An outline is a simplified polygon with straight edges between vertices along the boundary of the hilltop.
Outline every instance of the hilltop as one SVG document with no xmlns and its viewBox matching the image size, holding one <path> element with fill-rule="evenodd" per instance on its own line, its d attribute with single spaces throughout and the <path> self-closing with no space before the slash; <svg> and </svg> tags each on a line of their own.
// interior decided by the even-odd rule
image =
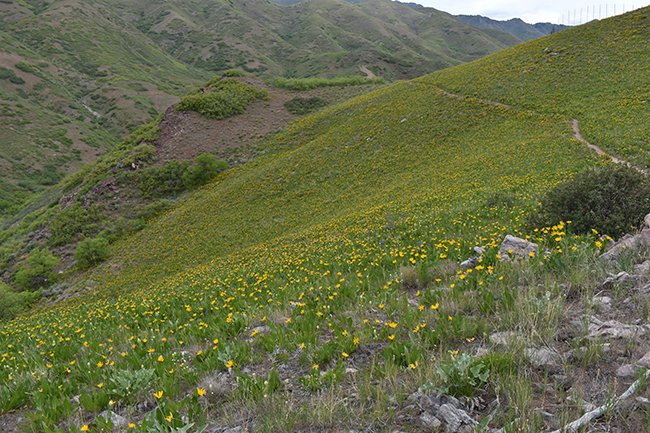
<svg viewBox="0 0 650 433">
<path fill-rule="evenodd" d="M 117 430 L 197 432 L 205 424 L 213 432 L 366 430 L 371 431 L 470 431 L 475 428 L 532 432 L 558 429 L 587 412 L 612 409 L 598 426 L 633 433 L 647 427 L 647 399 L 612 400 L 626 390 L 643 391 L 648 342 L 648 228 L 614 246 L 605 232 L 574 229 L 578 222 L 562 220 L 543 227 L 529 225 L 541 198 L 572 177 L 610 169 L 610 164 L 576 137 L 581 137 L 641 169 L 647 168 L 647 109 L 643 100 L 647 84 L 649 7 L 617 17 L 577 27 L 410 81 L 381 86 L 348 101 L 323 107 L 254 144 L 254 155 L 185 194 L 135 232 L 115 240 L 101 263 L 87 270 L 73 268 L 58 282 L 66 300 L 40 308 L 0 326 L 0 376 L 0 422 L 37 431 Z M 180 106 L 221 121 L 237 109 L 245 116 L 269 103 L 270 91 L 241 77 L 217 77 L 181 101 Z M 156 120 L 133 135 L 102 163 L 88 169 L 91 173 L 138 176 L 153 167 L 140 163 L 162 137 L 163 125 Z M 93 206 L 92 190 L 105 179 L 83 175 L 69 186 L 84 186 L 73 195 L 80 210 Z M 44 220 L 27 216 L 25 230 L 51 225 L 67 204 L 58 201 Z M 92 234 L 94 221 L 71 218 Z M 646 176 L 633 170 L 624 175 L 647 184 Z M 185 166 L 182 178 L 193 180 L 191 166 Z M 31 247 L 48 245 L 35 238 Z"/>
<path fill-rule="evenodd" d="M 447 14 L 433 10 L 418 13 L 403 5 L 385 0 L 373 0 L 356 5 L 336 0 L 318 0 L 285 8 L 269 1 L 162 1 L 121 0 L 117 1 L 56 0 L 0 2 L 0 94 L 2 98 L 0 120 L 5 127 L 0 133 L 0 161 L 4 175 L 0 183 L 0 217 L 11 215 L 34 196 L 118 144 L 127 132 L 154 118 L 182 96 L 214 75 L 236 68 L 266 78 L 277 76 L 305 77 L 310 76 L 378 75 L 388 79 L 412 78 L 424 73 L 484 56 L 518 42 L 505 34 L 488 33 L 465 24 Z"/>
<path fill-rule="evenodd" d="M 477 28 L 497 30 L 508 33 L 523 41 L 528 41 L 549 35 L 568 28 L 568 26 L 549 23 L 541 23 L 529 24 L 520 19 L 516 18 L 507 20 L 496 20 L 486 17 L 478 15 L 455 15 L 458 19 Z"/>
</svg>

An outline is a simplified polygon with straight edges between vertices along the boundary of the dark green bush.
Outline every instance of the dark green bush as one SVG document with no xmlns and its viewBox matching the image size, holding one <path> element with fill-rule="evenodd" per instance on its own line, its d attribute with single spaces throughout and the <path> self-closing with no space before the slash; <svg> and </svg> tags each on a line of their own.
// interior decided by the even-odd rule
<svg viewBox="0 0 650 433">
<path fill-rule="evenodd" d="M 78 203 L 72 205 L 56 214 L 50 224 L 51 237 L 49 242 L 53 246 L 61 246 L 73 242 L 79 237 L 85 237 L 95 235 L 99 230 L 100 224 L 103 219 L 103 215 L 97 206 L 93 206 L 85 207 Z"/>
<path fill-rule="evenodd" d="M 298 115 L 303 115 L 311 113 L 327 105 L 327 101 L 323 100 L 322 98 L 316 97 L 305 98 L 301 97 L 297 97 L 287 101 L 284 105 L 285 107 L 290 113 Z"/>
<path fill-rule="evenodd" d="M 161 167 L 152 167 L 140 170 L 134 174 L 137 183 L 143 195 L 148 198 L 173 196 L 183 191 L 185 187 L 183 180 L 183 176 L 189 165 L 189 161 L 170 161 Z"/>
<path fill-rule="evenodd" d="M 219 173 L 227 169 L 228 165 L 225 161 L 217 159 L 215 155 L 208 153 L 203 153 L 196 157 L 194 165 L 188 166 L 183 176 L 183 182 L 188 189 L 205 184 Z"/>
<path fill-rule="evenodd" d="M 573 229 L 576 233 L 588 233 L 593 229 L 616 238 L 638 229 L 645 215 L 650 213 L 650 180 L 647 176 L 633 169 L 622 166 L 606 166 L 582 172 L 572 179 L 557 186 L 542 199 L 539 207 L 530 218 L 530 225 L 535 227 L 550 226 L 560 221 L 572 221 Z"/>
<path fill-rule="evenodd" d="M 97 238 L 88 238 L 81 241 L 77 246 L 74 255 L 78 267 L 83 269 L 88 268 L 108 258 L 110 253 L 108 240 L 99 237 Z"/>
<path fill-rule="evenodd" d="M 56 277 L 54 270 L 59 263 L 59 259 L 46 249 L 33 249 L 30 253 L 24 266 L 20 267 L 14 276 L 14 282 L 16 286 L 22 290 L 31 291 L 46 287 L 54 281 Z"/>
<path fill-rule="evenodd" d="M 1 282 L 0 283 L 0 321 L 6 321 L 12 319 L 25 311 L 41 297 L 40 292 L 15 292 L 8 286 Z"/>
<path fill-rule="evenodd" d="M 11 83 L 21 85 L 19 84 L 24 84 L 25 82 L 22 78 L 17 76 L 13 70 L 2 67 L 0 67 L 0 79 L 8 79 Z"/>
<path fill-rule="evenodd" d="M 233 79 L 220 79 L 215 82 L 211 82 L 209 86 L 196 93 L 183 98 L 176 107 L 176 111 L 195 111 L 207 117 L 215 119 L 222 119 L 243 113 L 248 106 L 255 101 L 269 98 L 268 91 L 256 87 L 250 84 Z"/>
<path fill-rule="evenodd" d="M 176 195 L 186 190 L 191 189 L 206 183 L 218 174 L 228 168 L 228 164 L 225 161 L 217 159 L 213 154 L 208 153 L 204 153 L 197 156 L 193 164 L 188 161 L 170 161 L 161 167 L 151 167 L 138 171 L 133 174 L 135 183 L 138 185 L 142 193 L 146 198 L 169 197 Z"/>
</svg>

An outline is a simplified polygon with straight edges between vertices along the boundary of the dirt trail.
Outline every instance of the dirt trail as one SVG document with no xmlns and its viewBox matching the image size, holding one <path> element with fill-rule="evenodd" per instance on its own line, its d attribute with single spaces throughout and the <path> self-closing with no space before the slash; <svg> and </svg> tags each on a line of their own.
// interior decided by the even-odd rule
<svg viewBox="0 0 650 433">
<path fill-rule="evenodd" d="M 597 154 L 601 156 L 609 158 L 612 162 L 632 168 L 637 171 L 644 174 L 648 174 L 648 172 L 628 162 L 610 154 L 606 152 L 600 147 L 589 142 L 582 136 L 580 131 L 579 122 L 577 119 L 572 119 L 572 128 L 574 132 L 574 137 L 578 140 L 586 145 L 591 149 Z"/>
<path fill-rule="evenodd" d="M 606 152 L 600 147 L 589 142 L 582 136 L 580 131 L 579 122 L 577 119 L 572 119 L 572 128 L 574 132 L 574 137 L 596 153 L 598 155 L 608 158 L 613 162 L 617 164 L 624 165 L 637 171 L 644 174 L 650 174 L 650 170 L 645 170 L 626 161 L 610 154 Z M 448 97 L 461 100 L 466 99 L 472 100 L 494 106 L 512 109 L 518 109 L 518 107 L 513 106 L 499 102 L 461 95 L 453 93 L 439 87 L 434 87 L 435 90 Z M 533 114 L 542 114 L 531 110 L 524 110 L 527 112 Z"/>
<path fill-rule="evenodd" d="M 363 65 L 359 67 L 359 70 L 366 75 L 368 79 L 372 79 L 376 78 L 376 76 L 372 71 L 368 69 L 366 65 Z"/>
</svg>

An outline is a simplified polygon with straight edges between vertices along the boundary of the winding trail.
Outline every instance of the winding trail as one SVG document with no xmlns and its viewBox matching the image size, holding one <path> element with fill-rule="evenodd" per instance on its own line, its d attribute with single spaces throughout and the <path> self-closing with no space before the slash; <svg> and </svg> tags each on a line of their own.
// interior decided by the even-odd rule
<svg viewBox="0 0 650 433">
<path fill-rule="evenodd" d="M 598 155 L 609 159 L 616 164 L 623 165 L 633 169 L 642 174 L 649 175 L 650 171 L 637 166 L 627 161 L 610 154 L 605 151 L 600 147 L 589 142 L 583 137 L 581 133 L 578 119 L 572 119 L 571 124 L 575 138 L 592 150 Z M 458 94 L 450 92 L 440 87 L 434 86 L 434 89 L 438 92 L 448 97 L 460 100 L 471 100 L 498 107 L 524 111 L 528 113 L 541 115 L 542 113 L 536 112 L 532 110 L 525 109 L 499 102 L 473 97 Z"/>
<path fill-rule="evenodd" d="M 606 152 L 600 147 L 589 142 L 583 137 L 580 131 L 579 123 L 578 119 L 572 119 L 572 128 L 574 132 L 574 137 L 581 142 L 594 151 L 597 155 L 605 157 L 609 159 L 616 164 L 623 165 L 633 169 L 643 174 L 649 174 L 648 171 L 634 165 L 629 162 L 612 155 Z"/>
<path fill-rule="evenodd" d="M 368 68 L 366 65 L 361 65 L 363 66 L 359 66 L 359 70 L 366 75 L 368 79 L 373 79 L 377 78 L 375 74 L 370 70 Z"/>
</svg>

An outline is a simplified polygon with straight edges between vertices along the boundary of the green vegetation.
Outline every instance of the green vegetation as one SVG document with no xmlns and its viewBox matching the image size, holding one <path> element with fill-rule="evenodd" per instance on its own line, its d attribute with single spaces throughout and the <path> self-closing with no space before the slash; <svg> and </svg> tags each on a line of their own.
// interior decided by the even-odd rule
<svg viewBox="0 0 650 433">
<path fill-rule="evenodd" d="M 381 78 L 375 78 L 371 79 L 359 76 L 345 76 L 347 77 L 327 78 L 277 78 L 272 80 L 271 84 L 276 87 L 299 91 L 309 90 L 324 87 L 341 87 L 374 84 L 383 84 L 384 80 Z"/>
<path fill-rule="evenodd" d="M 319 97 L 314 96 L 309 98 L 297 97 L 287 101 L 284 105 L 287 110 L 293 114 L 299 115 L 303 115 L 311 113 L 327 105 L 326 101 Z"/>
<path fill-rule="evenodd" d="M 535 112 L 559 114 L 568 120 L 579 119 L 583 136 L 590 142 L 643 168 L 650 168 L 650 143 L 647 138 L 647 91 L 641 90 L 647 81 L 647 74 L 638 72 L 649 70 L 650 49 L 645 42 L 649 27 L 647 11 L 642 9 L 627 14 L 592 23 L 588 26 L 572 28 L 554 35 L 501 51 L 494 55 L 463 66 L 460 74 L 457 66 L 417 80 L 424 85 L 440 87 L 449 92 L 454 92 L 469 98 L 476 97 L 524 108 Z M 610 82 L 613 76 L 617 77 L 615 84 Z M 590 106 L 595 97 L 599 103 Z M 617 49 L 622 44 L 626 45 L 626 49 Z M 605 34 L 608 41 L 601 40 Z"/>
<path fill-rule="evenodd" d="M 88 238 L 83 240 L 77 244 L 74 255 L 77 265 L 81 268 L 88 268 L 97 264 L 107 259 L 110 253 L 108 240 L 100 237 L 96 238 Z"/>
<path fill-rule="evenodd" d="M 34 291 L 49 286 L 56 279 L 55 268 L 59 264 L 59 260 L 50 250 L 37 248 L 31 251 L 27 259 L 26 264 L 19 268 L 14 277 L 14 282 L 17 287 L 24 291 Z"/>
<path fill-rule="evenodd" d="M 593 288 L 609 274 L 621 272 L 622 265 L 597 260 L 604 246 L 596 234 L 575 234 L 568 222 L 555 221 L 551 227 L 526 228 L 526 221 L 541 197 L 566 179 L 595 166 L 608 164 L 575 138 L 570 124 L 574 113 L 495 103 L 488 94 L 448 93 L 446 84 L 467 81 L 477 66 L 471 64 L 413 81 L 396 83 L 301 119 L 262 143 L 263 156 L 219 175 L 212 183 L 189 194 L 137 232 L 112 243 L 110 260 L 67 281 L 68 295 L 92 281 L 95 290 L 0 326 L 0 378 L 0 412 L 20 409 L 30 415 L 24 421 L 24 430 L 102 430 L 93 423 L 102 410 L 116 410 L 128 416 L 135 432 L 201 430 L 206 423 L 226 424 L 253 419 L 258 431 L 280 431 L 361 429 L 391 431 L 410 419 L 408 398 L 420 388 L 509 402 L 485 419 L 489 427 L 522 426 L 532 433 L 546 427 L 535 409 L 538 402 L 557 398 L 568 420 L 579 414 L 574 403 L 566 403 L 566 383 L 591 374 L 582 364 L 567 358 L 562 382 L 532 366 L 525 349 L 557 344 L 560 325 L 574 319 L 569 313 L 592 308 Z M 601 44 L 602 56 L 634 56 L 648 44 L 633 37 L 615 51 L 606 49 L 612 32 L 629 33 L 648 10 L 611 20 L 596 40 L 580 37 L 591 33 L 591 25 L 554 35 L 545 42 L 560 45 L 583 38 L 584 45 Z M 499 245 L 508 233 L 536 242 L 541 252 L 517 261 L 501 261 Z M 536 42 L 513 50 L 502 62 L 514 66 L 508 73 L 516 76 L 521 61 L 537 54 Z M 629 302 L 627 313 L 649 321 L 647 303 Z M 474 268 L 459 267 L 478 245 L 485 250 Z M 495 344 L 487 337 L 498 330 L 514 335 L 510 345 Z M 581 118 L 603 109 L 592 99 L 582 99 Z M 614 66 L 622 78 L 638 72 L 634 60 Z M 139 401 L 124 382 L 130 378 L 146 383 Z M 640 135 L 638 125 L 622 121 L 620 134 Z M 581 348 L 586 337 L 580 326 L 568 338 Z M 624 352 L 645 351 L 642 344 L 629 340 Z M 584 86 L 603 71 L 585 70 Z M 643 105 L 626 113 L 637 119 L 643 116 Z M 516 91 L 520 82 L 501 82 Z M 490 354 L 474 358 L 480 348 Z M 132 146 L 120 156 L 131 157 Z M 638 81 L 637 93 L 646 85 Z"/>
<path fill-rule="evenodd" d="M 615 167 L 607 166 L 583 172 L 572 179 L 558 185 L 543 197 L 536 213 L 531 216 L 531 224 L 535 226 L 552 225 L 553 221 L 572 221 L 574 230 L 579 233 L 587 233 L 593 230 L 615 238 L 634 231 L 641 227 L 644 217 L 650 213 L 650 178 L 636 170 L 622 166 Z"/>
<path fill-rule="evenodd" d="M 100 0 L 92 4 L 76 0 L 63 7 L 56 2 L 30 1 L 9 2 L 0 15 L 0 45 L 4 54 L 0 68 L 0 125 L 0 151 L 3 176 L 0 180 L 0 218 L 11 217 L 40 193 L 119 143 L 124 134 L 155 117 L 188 91 L 214 75 L 240 76 L 246 73 L 266 77 L 348 76 L 360 74 L 360 68 L 366 67 L 387 79 L 410 78 L 441 68 L 477 58 L 514 44 L 517 40 L 482 31 L 432 9 L 416 10 L 408 6 L 386 0 L 376 0 L 355 4 L 339 0 L 320 0 L 285 8 L 271 2 L 258 4 L 216 0 L 146 2 L 142 0 Z"/>
<path fill-rule="evenodd" d="M 169 161 L 162 166 L 145 168 L 126 176 L 126 181 L 137 185 L 145 198 L 173 197 L 184 191 L 198 187 L 207 183 L 220 173 L 229 167 L 225 161 L 217 159 L 213 154 L 205 153 L 196 157 L 194 164 L 189 161 Z"/>
<path fill-rule="evenodd" d="M 13 291 L 10 287 L 0 281 L 0 322 L 10 320 L 29 309 L 40 297 L 40 291 L 32 292 L 28 291 L 18 292 Z"/>
<path fill-rule="evenodd" d="M 215 82 L 211 82 L 204 88 L 191 95 L 184 97 L 176 106 L 176 111 L 194 111 L 213 119 L 222 119 L 243 113 L 248 106 L 257 100 L 264 100 L 269 98 L 268 90 L 260 89 L 250 84 L 234 79 L 219 79 Z"/>
</svg>

